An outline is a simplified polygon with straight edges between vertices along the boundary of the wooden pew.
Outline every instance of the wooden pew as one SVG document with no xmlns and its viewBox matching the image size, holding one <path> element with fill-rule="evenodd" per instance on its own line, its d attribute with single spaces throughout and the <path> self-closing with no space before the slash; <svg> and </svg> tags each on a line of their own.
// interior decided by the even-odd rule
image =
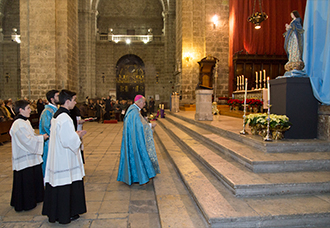
<svg viewBox="0 0 330 228">
<path fill-rule="evenodd" d="M 5 141 L 10 141 L 11 139 L 11 135 L 10 137 L 9 131 L 13 122 L 13 120 L 7 120 L 9 121 L 0 122 L 0 143 L 7 142 Z"/>
</svg>

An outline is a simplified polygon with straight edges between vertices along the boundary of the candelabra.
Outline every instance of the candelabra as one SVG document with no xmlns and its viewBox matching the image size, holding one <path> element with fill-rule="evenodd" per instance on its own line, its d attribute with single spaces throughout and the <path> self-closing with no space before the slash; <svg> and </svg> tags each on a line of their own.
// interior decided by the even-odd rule
<svg viewBox="0 0 330 228">
<path fill-rule="evenodd" d="M 268 100 L 268 106 L 267 104 L 268 110 L 267 115 L 268 113 L 267 124 L 267 133 L 265 139 L 264 137 L 264 141 L 272 141 L 272 138 L 270 136 L 270 109 L 271 105 L 270 104 L 270 100 Z"/>
</svg>

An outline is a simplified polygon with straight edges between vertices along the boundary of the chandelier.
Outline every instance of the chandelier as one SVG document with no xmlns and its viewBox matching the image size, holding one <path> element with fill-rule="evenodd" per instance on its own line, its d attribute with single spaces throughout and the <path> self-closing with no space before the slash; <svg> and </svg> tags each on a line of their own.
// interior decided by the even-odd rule
<svg viewBox="0 0 330 228">
<path fill-rule="evenodd" d="M 256 4 L 256 0 L 254 0 L 254 4 L 253 13 L 247 20 L 250 22 L 251 22 L 255 25 L 255 29 L 260 29 L 261 27 L 261 22 L 265 21 L 268 17 L 268 15 L 264 12 L 262 12 L 262 6 L 261 1 L 263 0 L 259 0 L 259 2 L 260 12 L 256 12 L 255 9 Z"/>
</svg>

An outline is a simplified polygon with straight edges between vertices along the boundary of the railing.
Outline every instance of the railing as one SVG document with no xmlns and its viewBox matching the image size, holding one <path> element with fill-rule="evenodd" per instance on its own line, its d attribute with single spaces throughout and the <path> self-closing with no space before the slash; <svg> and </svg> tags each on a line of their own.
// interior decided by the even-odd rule
<svg viewBox="0 0 330 228">
<path fill-rule="evenodd" d="M 98 34 L 99 41 L 108 41 L 117 43 L 121 42 L 132 43 L 142 43 L 140 42 L 147 43 L 153 41 L 160 42 L 163 40 L 163 36 L 145 35 L 114 35 L 102 34 Z"/>
</svg>

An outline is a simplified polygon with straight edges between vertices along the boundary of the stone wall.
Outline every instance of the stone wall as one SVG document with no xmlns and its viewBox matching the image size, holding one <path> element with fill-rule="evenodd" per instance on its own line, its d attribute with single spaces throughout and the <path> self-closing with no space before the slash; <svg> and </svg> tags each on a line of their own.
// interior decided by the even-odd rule
<svg viewBox="0 0 330 228">
<path fill-rule="evenodd" d="M 19 0 L 13 0 L 11 1 L 7 1 L 6 4 L 2 5 L 5 14 L 2 14 L 0 18 L 1 20 L 0 24 L 4 37 L 4 41 L 0 45 L 0 98 L 3 99 L 11 98 L 15 100 L 21 97 L 20 88 L 20 49 L 20 45 L 14 42 L 12 42 L 10 37 L 12 33 L 12 29 L 15 28 L 20 32 L 19 17 Z M 6 76 L 9 75 L 8 82 Z"/>
<path fill-rule="evenodd" d="M 0 99 L 4 100 L 10 98 L 14 100 L 20 98 L 20 73 L 19 50 L 19 44 L 9 41 L 4 43 L 0 43 L 0 70 L 1 68 L 0 75 Z"/>
<path fill-rule="evenodd" d="M 182 0 L 177 0 L 176 39 L 177 44 L 176 51 L 177 65 L 179 69 L 176 78 L 176 88 L 180 88 L 180 92 L 182 96 L 181 105 L 195 103 L 195 89 L 198 83 L 199 69 L 198 62 L 203 58 L 210 55 L 220 60 L 217 68 L 218 78 L 216 88 L 217 96 L 228 96 L 228 79 L 229 69 L 228 65 L 229 43 L 229 0 L 200 0 L 196 1 Z M 218 15 L 218 22 L 216 26 L 213 25 L 212 19 L 214 15 Z"/>
<path fill-rule="evenodd" d="M 153 34 L 157 35 L 161 35 L 163 27 L 162 10 L 162 6 L 159 0 L 113 0 L 111 1 L 101 0 L 98 6 L 99 15 L 97 24 L 100 33 L 108 33 L 108 29 L 110 28 L 114 29 L 114 35 L 126 35 L 128 30 L 135 30 L 135 35 L 144 35 L 148 33 L 148 29 L 152 27 Z"/>
<path fill-rule="evenodd" d="M 110 90 L 116 90 L 116 65 L 119 59 L 125 55 L 132 54 L 141 58 L 145 65 L 145 96 L 147 99 L 151 96 L 159 95 L 160 99 L 156 104 L 163 102 L 169 103 L 170 95 L 172 91 L 172 85 L 167 80 L 169 79 L 163 75 L 165 75 L 164 64 L 164 42 L 153 42 L 145 44 L 141 43 L 134 43 L 127 45 L 124 43 L 117 43 L 105 41 L 98 41 L 96 47 L 96 74 L 95 78 L 96 84 L 96 93 L 91 97 L 104 97 L 108 96 Z M 156 77 L 157 73 L 159 78 L 156 84 Z M 104 84 L 102 77 L 104 74 Z"/>
</svg>

